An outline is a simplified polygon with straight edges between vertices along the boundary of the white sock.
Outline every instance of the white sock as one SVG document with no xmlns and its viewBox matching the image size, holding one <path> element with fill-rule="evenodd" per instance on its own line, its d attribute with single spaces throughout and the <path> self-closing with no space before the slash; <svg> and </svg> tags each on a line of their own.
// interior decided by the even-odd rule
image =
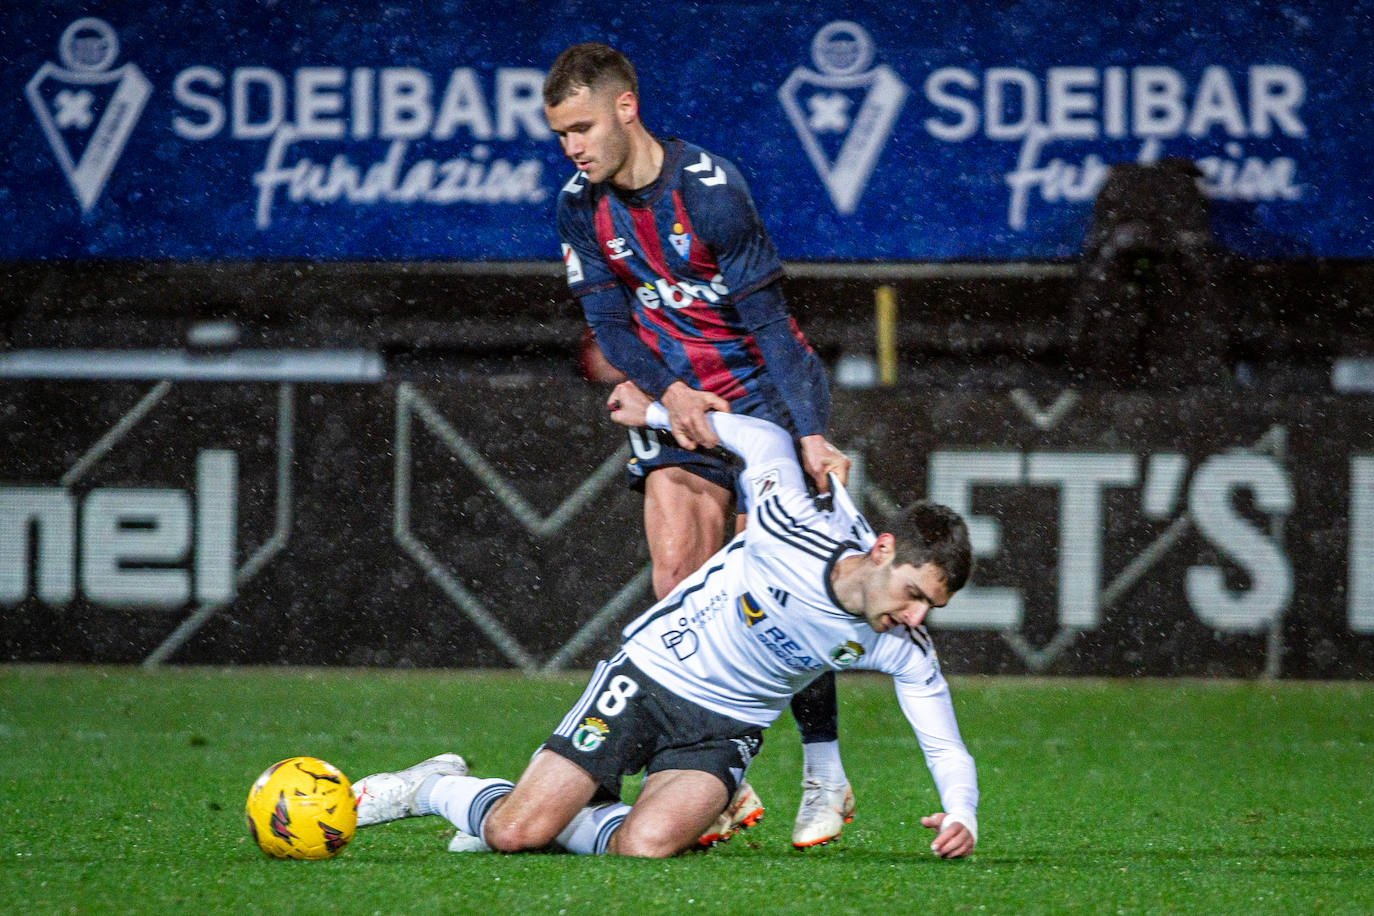
<svg viewBox="0 0 1374 916">
<path fill-rule="evenodd" d="M 830 786 L 844 786 L 847 780 L 841 759 L 838 741 L 803 743 L 803 781 L 814 781 Z"/>
<path fill-rule="evenodd" d="M 620 826 L 631 806 L 618 802 L 609 802 L 596 806 L 583 808 L 556 838 L 555 842 L 567 851 L 578 854 L 604 854 L 613 834 Z"/>
<path fill-rule="evenodd" d="M 444 817 L 461 832 L 480 837 L 482 824 L 494 803 L 512 791 L 513 783 L 503 779 L 481 779 L 469 776 L 440 775 L 427 777 L 416 794 L 416 811 L 421 814 L 438 814 Z"/>
</svg>

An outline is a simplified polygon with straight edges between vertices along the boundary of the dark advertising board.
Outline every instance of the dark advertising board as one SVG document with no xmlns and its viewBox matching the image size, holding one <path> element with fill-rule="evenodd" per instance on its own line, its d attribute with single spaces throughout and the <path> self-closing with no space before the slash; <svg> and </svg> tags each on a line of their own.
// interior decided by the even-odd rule
<svg viewBox="0 0 1374 916">
<path fill-rule="evenodd" d="M 402 666 L 514 666 L 527 671 L 587 666 L 615 645 L 618 629 L 649 601 L 639 502 L 621 483 L 625 438 L 604 418 L 604 391 L 582 383 L 426 380 L 347 383 L 31 380 L 0 384 L 7 447 L 0 455 L 0 653 L 10 661 L 326 664 Z M 1374 675 L 1374 426 L 1367 397 L 1295 397 L 1252 403 L 1211 392 L 1173 396 L 1045 391 L 930 394 L 900 389 L 838 392 L 833 438 L 856 458 L 852 487 L 874 526 L 909 499 L 927 495 L 959 508 L 971 524 L 977 567 L 969 587 L 930 620 L 948 667 L 956 672 L 1360 678 Z"/>
</svg>

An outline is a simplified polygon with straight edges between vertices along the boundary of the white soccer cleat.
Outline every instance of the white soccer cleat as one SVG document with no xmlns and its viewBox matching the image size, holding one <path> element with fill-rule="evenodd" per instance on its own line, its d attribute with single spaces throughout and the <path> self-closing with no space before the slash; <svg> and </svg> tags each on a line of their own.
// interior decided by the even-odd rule
<svg viewBox="0 0 1374 916">
<path fill-rule="evenodd" d="M 468 834 L 460 830 L 454 836 L 447 847 L 450 852 L 461 853 L 484 852 L 490 852 L 491 848 L 479 837 Z"/>
<path fill-rule="evenodd" d="M 852 821 L 855 809 L 854 795 L 848 782 L 841 786 L 828 786 L 813 780 L 804 780 L 802 799 L 792 833 L 792 844 L 797 848 L 806 848 L 827 843 L 840 835 L 845 824 Z"/>
<path fill-rule="evenodd" d="M 706 848 L 728 840 L 737 833 L 755 825 L 763 816 L 764 808 L 759 796 L 747 782 L 742 782 L 726 808 L 713 824 L 698 838 L 698 844 Z"/>
<path fill-rule="evenodd" d="M 382 772 L 367 776 L 352 785 L 357 805 L 357 824 L 360 828 L 417 815 L 414 809 L 416 793 L 426 778 L 432 775 L 468 776 L 469 771 L 464 759 L 457 754 L 445 753 L 428 759 L 408 768 L 394 772 Z"/>
</svg>

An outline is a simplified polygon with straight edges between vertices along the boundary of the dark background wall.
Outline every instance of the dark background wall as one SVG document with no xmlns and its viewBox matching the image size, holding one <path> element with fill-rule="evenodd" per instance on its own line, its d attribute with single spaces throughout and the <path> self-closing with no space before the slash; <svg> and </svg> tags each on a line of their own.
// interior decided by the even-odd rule
<svg viewBox="0 0 1374 916">
<path fill-rule="evenodd" d="M 789 268 L 784 293 L 836 380 L 835 437 L 858 458 L 855 489 L 875 519 L 922 492 L 956 500 L 983 532 L 976 583 L 938 623 L 962 670 L 1368 677 L 1374 598 L 1374 472 L 1369 466 L 1374 347 L 1369 148 L 1369 4 L 1126 3 L 1105 20 L 1093 3 L 1055 4 L 1051 30 L 1042 5 L 800 4 L 779 19 L 770 5 L 563 4 L 554 15 L 517 0 L 482 8 L 437 0 L 377 9 L 347 2 L 227 9 L 208 19 L 174 4 L 32 3 L 0 14 L 0 110 L 7 114 L 0 228 L 0 659 L 556 667 L 590 662 L 647 596 L 638 502 L 615 484 L 619 438 L 599 407 L 607 385 L 584 380 L 583 321 L 564 291 L 551 214 L 568 170 L 531 94 L 557 52 L 574 40 L 610 40 L 639 61 L 647 124 L 736 161 Z M 893 384 L 871 388 L 881 337 L 873 302 L 882 286 L 896 297 Z M 407 134 L 408 97 L 381 89 L 394 76 L 457 118 Z M 772 22 L 770 42 L 721 21 Z M 691 50 L 666 67 L 662 35 Z M 370 191 L 337 183 L 365 171 L 378 179 Z M 464 175 L 445 191 L 420 179 Z"/>
<path fill-rule="evenodd" d="M 8 585 L 0 654 L 15 661 L 64 661 L 555 667 L 589 664 L 615 644 L 617 628 L 649 603 L 638 498 L 619 484 L 624 440 L 604 417 L 605 387 L 567 375 L 439 371 L 407 369 L 371 384 L 22 379 L 0 383 L 7 446 L 0 462 L 0 576 Z M 854 489 L 874 524 L 917 495 L 936 494 L 998 534 L 982 546 L 973 584 L 935 622 L 945 654 L 961 671 L 1099 674 L 1367 677 L 1374 667 L 1374 434 L 1368 395 L 1272 394 L 1259 398 L 1227 388 L 1150 391 L 913 384 L 837 392 L 833 438 L 857 460 Z M 155 549 L 120 540 L 116 578 L 149 569 L 188 586 L 184 599 L 109 600 L 109 586 L 83 578 L 102 564 L 99 530 L 87 527 L 111 494 L 122 500 L 119 538 L 176 527 L 145 507 L 151 490 L 182 500 L 186 529 Z M 67 533 L 32 508 L 36 494 L 66 500 L 74 523 Z M 1000 617 L 993 598 L 1009 589 L 1020 596 L 1015 618 Z M 236 579 L 229 595 L 214 594 L 211 572 L 228 565 Z M 209 475 L 200 462 L 229 455 L 233 474 Z M 1210 591 L 1192 583 L 1199 569 L 1221 577 Z M 70 575 L 68 594 L 53 596 L 52 582 Z M 211 511 L 228 500 L 234 508 L 227 522 Z M 1074 478 L 1107 481 L 1074 490 Z"/>
<path fill-rule="evenodd" d="M 215 320 L 233 323 L 235 344 L 244 347 L 361 347 L 378 350 L 397 367 L 422 365 L 456 373 L 474 367 L 541 374 L 575 371 L 582 320 L 556 265 L 544 263 L 340 262 L 55 262 L 7 262 L 0 271 L 0 325 L 9 348 L 194 346 L 196 327 Z M 1038 378 L 1053 382 L 1128 384 L 1134 352 L 1120 352 L 1122 372 L 1083 376 L 1073 357 L 1106 329 L 1075 325 L 1075 312 L 1092 283 L 1083 259 L 1043 263 L 792 265 L 783 289 L 811 342 L 830 361 L 848 351 L 871 352 L 874 344 L 873 290 L 885 283 L 895 288 L 899 310 L 897 340 L 904 378 L 977 385 Z M 1207 276 L 1164 277 L 1157 265 L 1121 265 L 1111 277 L 1111 292 L 1144 325 L 1154 316 L 1208 308 L 1214 313 L 1227 372 L 1219 381 L 1242 388 L 1326 390 L 1333 359 L 1374 354 L 1374 265 L 1360 260 L 1255 261 L 1219 255 Z M 1178 383 L 1189 382 L 1185 365 Z"/>
</svg>

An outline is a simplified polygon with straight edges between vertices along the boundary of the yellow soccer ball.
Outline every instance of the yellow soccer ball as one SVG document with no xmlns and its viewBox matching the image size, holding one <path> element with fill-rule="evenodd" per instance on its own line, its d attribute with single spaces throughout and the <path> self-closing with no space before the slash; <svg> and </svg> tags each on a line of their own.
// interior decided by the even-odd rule
<svg viewBox="0 0 1374 916">
<path fill-rule="evenodd" d="M 275 858 L 322 859 L 337 855 L 352 838 L 356 829 L 356 804 L 349 781 L 338 768 L 323 760 L 307 756 L 296 756 L 270 766 L 253 784 L 246 803 L 246 818 L 250 833 L 264 853 Z"/>
</svg>

